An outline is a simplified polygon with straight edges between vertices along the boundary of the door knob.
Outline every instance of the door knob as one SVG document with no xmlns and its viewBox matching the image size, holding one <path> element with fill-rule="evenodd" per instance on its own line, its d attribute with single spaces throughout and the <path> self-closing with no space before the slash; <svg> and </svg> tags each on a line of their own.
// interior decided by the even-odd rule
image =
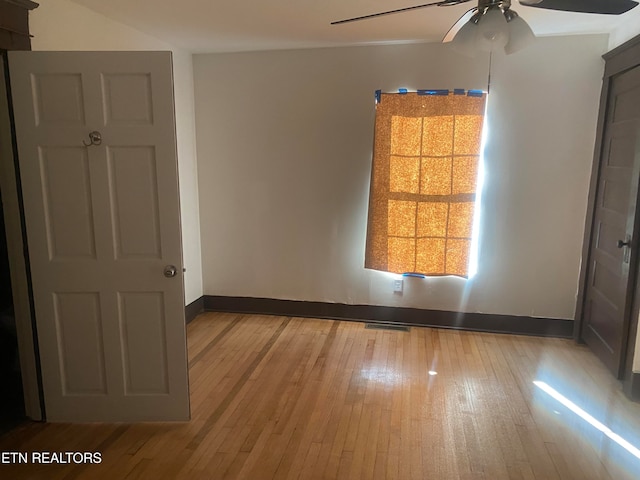
<svg viewBox="0 0 640 480">
<path fill-rule="evenodd" d="M 631 240 L 624 241 L 622 240 L 618 240 L 617 243 L 617 248 L 622 248 L 626 246 L 629 247 L 631 242 L 629 241 Z"/>
<path fill-rule="evenodd" d="M 165 277 L 170 278 L 176 276 L 177 272 L 177 268 L 173 265 L 168 265 L 164 267 L 164 271 L 163 272 Z"/>
</svg>

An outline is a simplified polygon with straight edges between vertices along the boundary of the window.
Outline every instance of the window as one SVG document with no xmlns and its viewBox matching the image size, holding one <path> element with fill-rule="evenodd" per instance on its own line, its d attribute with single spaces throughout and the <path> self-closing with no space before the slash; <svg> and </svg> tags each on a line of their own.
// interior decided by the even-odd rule
<svg viewBox="0 0 640 480">
<path fill-rule="evenodd" d="M 372 168 L 365 264 L 366 268 L 397 273 L 417 273 L 427 275 L 447 275 L 468 276 L 479 162 L 486 95 L 481 92 L 464 92 L 457 90 L 453 93 L 438 91 L 420 91 L 416 93 L 390 94 L 378 94 L 378 103 L 376 109 L 374 155 Z"/>
</svg>

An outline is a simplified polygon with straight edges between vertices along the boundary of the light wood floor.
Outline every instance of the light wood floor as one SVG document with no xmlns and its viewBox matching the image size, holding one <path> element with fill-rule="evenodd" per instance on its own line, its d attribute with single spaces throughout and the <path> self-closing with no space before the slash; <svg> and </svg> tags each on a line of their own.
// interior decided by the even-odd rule
<svg viewBox="0 0 640 480">
<path fill-rule="evenodd" d="M 587 349 L 568 340 L 465 332 L 414 327 L 408 332 L 365 329 L 364 323 L 211 313 L 200 316 L 188 326 L 192 422 L 181 424 L 100 425 L 29 424 L 0 439 L 0 451 L 100 451 L 104 460 L 99 466 L 0 465 L 0 479 L 270 479 L 274 478 L 413 479 L 451 480 L 456 479 L 605 479 L 618 480 L 640 478 L 640 460 L 532 383 L 541 380 L 608 427 L 609 436 L 618 435 L 640 449 L 640 405 L 627 401 L 617 383 Z"/>
</svg>

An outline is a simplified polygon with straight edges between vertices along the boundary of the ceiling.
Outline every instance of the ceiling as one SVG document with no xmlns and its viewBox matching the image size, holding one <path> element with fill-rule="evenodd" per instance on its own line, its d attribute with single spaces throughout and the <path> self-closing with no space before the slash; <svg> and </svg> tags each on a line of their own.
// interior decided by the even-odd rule
<svg viewBox="0 0 640 480">
<path fill-rule="evenodd" d="M 71 0 L 76 3 L 176 46 L 195 53 L 243 51 L 390 43 L 439 42 L 462 14 L 475 5 L 475 1 L 449 7 L 433 7 L 346 24 L 331 26 L 330 22 L 342 19 L 421 4 L 429 0 L 179 0 Z M 540 36 L 610 32 L 620 24 L 632 18 L 640 20 L 640 6 L 621 16 L 594 15 L 551 11 L 522 6 L 513 0 L 512 9 L 527 21 L 536 35 Z"/>
</svg>

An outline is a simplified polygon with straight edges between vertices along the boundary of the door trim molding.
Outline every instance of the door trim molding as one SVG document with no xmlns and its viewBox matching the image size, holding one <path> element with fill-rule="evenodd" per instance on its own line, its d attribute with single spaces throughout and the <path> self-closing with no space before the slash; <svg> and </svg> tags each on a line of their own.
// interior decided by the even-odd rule
<svg viewBox="0 0 640 480">
<path fill-rule="evenodd" d="M 640 35 L 638 35 L 610 51 L 606 53 L 602 56 L 606 63 L 605 68 L 604 77 L 607 78 L 613 76 L 636 66 L 640 63 Z"/>
<path fill-rule="evenodd" d="M 582 249 L 581 262 L 574 320 L 574 337 L 577 342 L 584 343 L 581 339 L 582 335 L 583 315 L 587 275 L 590 263 L 590 254 L 591 234 L 593 230 L 597 188 L 600 180 L 600 160 L 603 144 L 603 135 L 606 118 L 607 108 L 607 100 L 609 95 L 610 85 L 610 78 L 604 77 L 603 82 L 600 99 L 596 136 L 590 181 Z"/>
<path fill-rule="evenodd" d="M 597 188 L 600 178 L 600 158 L 603 146 L 604 127 L 607 115 L 607 101 L 612 80 L 617 75 L 634 68 L 640 66 L 640 34 L 616 48 L 604 54 L 605 65 L 600 103 L 589 193 L 586 216 L 578 294 L 576 300 L 574 337 L 576 341 L 582 343 L 583 315 L 587 275 L 591 259 L 589 253 Z M 634 384 L 631 380 L 640 374 L 634 374 L 632 369 L 638 326 L 638 317 L 640 313 L 640 282 L 637 275 L 638 266 L 634 265 L 630 273 L 635 283 L 631 289 L 631 308 L 627 310 L 629 317 L 625 320 L 628 326 L 627 333 L 627 340 L 622 347 L 622 368 L 621 377 L 626 385 L 635 384 L 638 392 L 640 379 L 636 379 Z M 634 255 L 637 264 L 640 255 Z M 625 387 L 628 396 L 629 392 Z"/>
<path fill-rule="evenodd" d="M 631 373 L 628 378 L 625 378 L 623 385 L 623 390 L 629 399 L 636 402 L 640 402 L 640 373 Z"/>
<path fill-rule="evenodd" d="M 461 330 L 551 337 L 572 338 L 573 320 L 548 318 L 539 318 L 522 316 L 428 310 L 413 308 L 369 305 L 354 305 L 335 303 L 244 297 L 217 296 L 205 295 L 203 299 L 205 311 L 227 312 L 329 319 L 348 320 L 456 329 Z"/>
</svg>

